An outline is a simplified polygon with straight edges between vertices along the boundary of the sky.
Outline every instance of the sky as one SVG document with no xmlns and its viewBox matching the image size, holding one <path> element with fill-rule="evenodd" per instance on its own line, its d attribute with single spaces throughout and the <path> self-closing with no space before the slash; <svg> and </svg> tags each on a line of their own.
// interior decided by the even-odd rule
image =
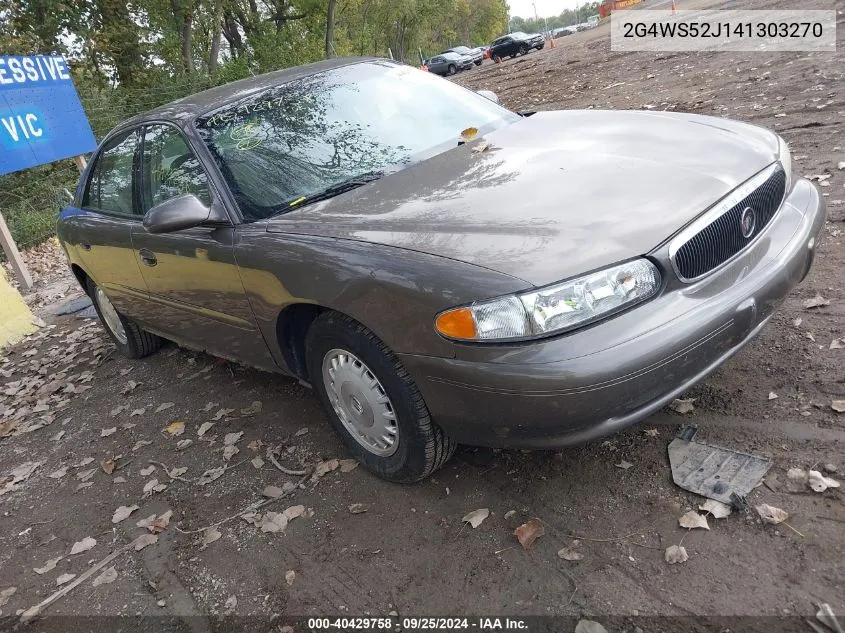
<svg viewBox="0 0 845 633">
<path fill-rule="evenodd" d="M 507 0 L 510 7 L 510 13 L 511 17 L 518 16 L 526 18 L 530 17 L 534 17 L 534 2 L 536 2 L 537 13 L 539 17 L 549 17 L 554 15 L 558 15 L 566 8 L 574 9 L 577 3 L 576 0 Z"/>
</svg>

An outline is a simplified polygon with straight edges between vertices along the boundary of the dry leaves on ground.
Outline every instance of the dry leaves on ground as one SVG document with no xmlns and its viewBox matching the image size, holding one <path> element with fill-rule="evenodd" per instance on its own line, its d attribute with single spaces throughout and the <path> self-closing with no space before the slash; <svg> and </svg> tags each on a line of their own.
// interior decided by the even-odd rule
<svg viewBox="0 0 845 633">
<path fill-rule="evenodd" d="M 136 539 L 134 547 L 135 551 L 141 551 L 146 547 L 155 543 L 158 541 L 158 536 L 155 534 L 148 533 L 142 535 Z"/>
<path fill-rule="evenodd" d="M 761 504 L 754 507 L 763 522 L 777 525 L 785 521 L 789 516 L 787 512 L 779 508 L 765 504 Z"/>
<path fill-rule="evenodd" d="M 293 570 L 288 570 L 285 574 L 285 580 L 288 585 L 292 585 L 293 584 L 295 580 L 296 574 Z"/>
<path fill-rule="evenodd" d="M 836 488 L 840 487 L 840 483 L 834 479 L 826 477 L 820 472 L 815 470 L 809 470 L 807 480 L 810 487 L 816 492 L 820 493 L 825 491 L 829 488 Z"/>
<path fill-rule="evenodd" d="M 821 294 L 817 293 L 815 297 L 807 299 L 803 302 L 804 309 L 811 309 L 830 305 L 830 300 L 823 297 Z"/>
<path fill-rule="evenodd" d="M 132 505 L 130 506 L 119 506 L 115 511 L 111 520 L 115 524 L 120 522 L 124 520 L 129 517 L 132 513 L 138 509 L 138 505 Z"/>
<path fill-rule="evenodd" d="M 724 518 L 730 515 L 732 511 L 731 506 L 709 498 L 703 505 L 699 505 L 700 510 L 708 512 L 716 519 Z"/>
<path fill-rule="evenodd" d="M 213 527 L 203 530 L 201 540 L 200 538 L 201 549 L 205 549 L 209 545 L 219 539 L 223 535 L 220 531 Z"/>
<path fill-rule="evenodd" d="M 469 523 L 473 529 L 478 527 L 489 515 L 489 509 L 484 508 L 473 511 L 467 514 L 462 518 L 462 522 Z"/>
<path fill-rule="evenodd" d="M 65 557 L 59 556 L 48 560 L 41 568 L 33 568 L 36 574 L 42 575 L 54 569 L 59 561 L 60 561 Z"/>
<path fill-rule="evenodd" d="M 693 510 L 691 510 L 680 517 L 679 518 L 679 525 L 684 528 L 691 529 L 701 528 L 710 530 L 706 517 Z"/>
<path fill-rule="evenodd" d="M 682 563 L 687 561 L 689 557 L 684 547 L 679 545 L 671 545 L 665 551 L 665 559 L 668 564 L 675 564 Z"/>
<path fill-rule="evenodd" d="M 92 582 L 92 586 L 95 587 L 104 584 L 109 584 L 113 582 L 117 579 L 118 575 L 115 567 L 112 566 L 100 573 Z"/>
<path fill-rule="evenodd" d="M 689 399 L 676 399 L 669 405 L 672 410 L 680 414 L 684 414 L 691 413 L 695 408 L 693 404 L 696 398 L 691 398 Z"/>
<path fill-rule="evenodd" d="M 93 537 L 87 537 L 82 540 L 78 542 L 74 543 L 68 555 L 73 555 L 81 553 L 87 551 L 91 549 L 95 546 L 97 542 Z"/>
<path fill-rule="evenodd" d="M 537 539 L 546 533 L 542 522 L 535 518 L 533 518 L 518 527 L 514 532 L 517 539 L 525 550 L 529 550 Z"/>
<path fill-rule="evenodd" d="M 165 427 L 163 430 L 171 436 L 179 436 L 183 434 L 185 430 L 185 425 L 184 421 L 179 420 L 175 420 Z"/>
<path fill-rule="evenodd" d="M 348 506 L 348 509 L 351 514 L 359 514 L 367 512 L 367 507 L 361 503 L 355 503 Z"/>
<path fill-rule="evenodd" d="M 565 548 L 560 549 L 557 553 L 558 557 L 564 560 L 571 561 L 578 561 L 583 559 L 583 554 L 578 549 L 580 545 L 580 541 L 576 539 L 572 541 L 571 545 Z"/>
</svg>

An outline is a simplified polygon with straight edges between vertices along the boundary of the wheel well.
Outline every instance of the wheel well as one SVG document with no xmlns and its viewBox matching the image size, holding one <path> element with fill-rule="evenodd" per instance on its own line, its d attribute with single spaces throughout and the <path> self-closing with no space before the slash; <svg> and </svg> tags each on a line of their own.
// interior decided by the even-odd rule
<svg viewBox="0 0 845 633">
<path fill-rule="evenodd" d="M 321 306 L 310 304 L 295 304 L 285 308 L 280 314 L 277 320 L 276 329 L 278 343 L 286 364 L 302 380 L 309 380 L 305 351 L 305 341 L 308 330 L 316 318 L 325 310 Z"/>
<path fill-rule="evenodd" d="M 78 282 L 86 294 L 88 293 L 88 281 L 89 277 L 82 268 L 75 264 L 71 264 L 71 269 Z"/>
</svg>

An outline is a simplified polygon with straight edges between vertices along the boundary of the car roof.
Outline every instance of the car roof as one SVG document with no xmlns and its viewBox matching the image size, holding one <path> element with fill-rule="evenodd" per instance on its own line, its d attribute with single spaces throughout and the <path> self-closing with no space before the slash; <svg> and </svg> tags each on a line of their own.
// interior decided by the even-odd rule
<svg viewBox="0 0 845 633">
<path fill-rule="evenodd" d="M 200 115 L 230 103 L 285 83 L 322 72 L 356 64 L 375 61 L 384 62 L 389 60 L 371 57 L 355 57 L 351 58 L 336 58 L 284 69 L 247 78 L 211 88 L 171 102 L 130 118 L 118 127 L 123 128 L 130 126 L 135 126 L 150 120 L 166 120 L 182 124 L 192 120 Z"/>
</svg>

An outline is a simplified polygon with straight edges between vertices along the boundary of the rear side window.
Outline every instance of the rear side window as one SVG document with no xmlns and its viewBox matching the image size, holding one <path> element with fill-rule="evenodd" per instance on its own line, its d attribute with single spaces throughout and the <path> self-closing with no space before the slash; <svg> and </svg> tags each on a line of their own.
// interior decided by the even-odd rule
<svg viewBox="0 0 845 633">
<path fill-rule="evenodd" d="M 82 202 L 82 207 L 101 211 L 129 216 L 135 214 L 133 199 L 133 166 L 139 135 L 137 129 L 122 133 L 109 140 L 97 158 L 96 163 L 91 170 L 90 177 Z"/>
<path fill-rule="evenodd" d="M 189 147 L 182 134 L 173 127 L 165 125 L 151 125 L 145 129 L 141 167 L 142 178 L 141 197 L 144 213 L 154 206 L 183 194 L 193 194 L 207 206 L 211 204 L 208 181 L 206 174 L 199 160 Z"/>
</svg>

